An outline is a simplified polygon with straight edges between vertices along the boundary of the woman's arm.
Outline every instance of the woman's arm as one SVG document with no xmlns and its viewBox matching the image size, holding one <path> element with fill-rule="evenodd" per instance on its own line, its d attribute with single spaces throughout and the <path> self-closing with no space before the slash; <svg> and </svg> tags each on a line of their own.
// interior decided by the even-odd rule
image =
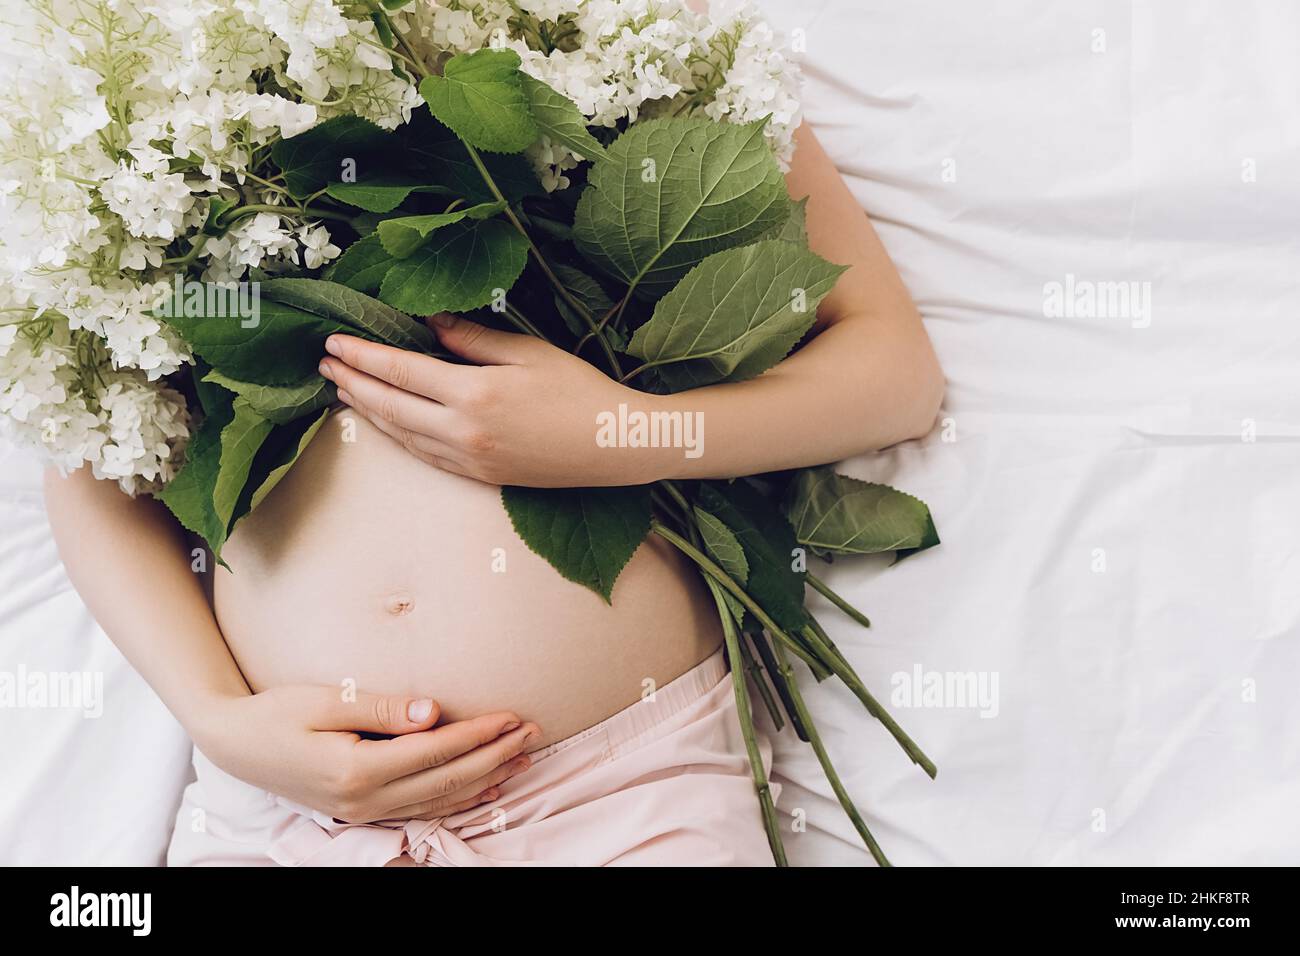
<svg viewBox="0 0 1300 956">
<path fill-rule="evenodd" d="M 215 702 L 249 695 L 249 690 L 220 633 L 205 596 L 201 574 L 191 570 L 183 532 L 160 503 L 150 498 L 128 498 L 111 481 L 96 481 L 84 468 L 64 478 L 51 468 L 45 474 L 45 495 L 50 521 L 63 563 L 76 589 L 99 624 L 196 741 L 205 737 L 207 719 Z"/>
<path fill-rule="evenodd" d="M 293 687 L 251 694 L 221 634 L 185 548 L 184 534 L 161 504 L 149 498 L 130 499 L 110 481 L 97 481 L 84 469 L 64 479 L 52 470 L 46 473 L 45 494 L 52 529 L 69 577 L 98 622 L 214 763 L 243 780 L 350 821 L 446 814 L 491 799 L 496 785 L 526 767 L 525 738 L 538 728 L 504 712 L 432 728 L 439 715 L 435 701 L 361 694 L 347 700 L 336 687 Z M 361 740 L 357 731 L 399 735 L 390 740 Z"/>
<path fill-rule="evenodd" d="M 943 394 L 943 376 L 921 318 L 872 225 L 810 129 L 803 125 L 796 133 L 797 150 L 787 180 L 792 197 L 807 196 L 807 227 L 810 249 L 832 262 L 850 266 L 819 306 L 814 338 L 765 374 L 745 382 L 721 384 L 666 397 L 666 405 L 702 412 L 706 430 L 706 453 L 695 460 L 665 454 L 657 464 L 669 473 L 656 477 L 721 478 L 831 462 L 928 434 L 933 426 Z"/>
<path fill-rule="evenodd" d="M 320 371 L 339 385 L 341 398 L 425 460 L 452 471 L 490 482 L 546 486 L 636 484 L 664 478 L 726 477 L 825 463 L 923 435 L 931 429 L 942 397 L 943 377 L 918 313 L 870 223 L 811 131 L 804 126 L 797 132 L 798 148 L 787 180 L 792 196 L 808 196 L 807 225 L 810 247 L 826 259 L 849 267 L 819 307 L 814 337 L 790 357 L 754 380 L 704 387 L 667 396 L 648 395 L 619 384 L 560 349 L 522 335 L 493 330 L 445 315 L 433 323 L 443 346 L 483 367 L 459 366 L 347 336 L 332 336 Z M 689 458 L 681 448 L 609 448 L 597 443 L 597 415 L 616 413 L 621 403 L 633 411 L 698 413 L 703 426 L 702 454 Z"/>
</svg>

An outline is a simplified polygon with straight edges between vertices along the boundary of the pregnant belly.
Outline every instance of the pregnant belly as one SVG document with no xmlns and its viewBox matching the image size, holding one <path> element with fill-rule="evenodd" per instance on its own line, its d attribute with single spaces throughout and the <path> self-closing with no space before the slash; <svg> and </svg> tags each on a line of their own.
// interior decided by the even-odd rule
<svg viewBox="0 0 1300 956">
<path fill-rule="evenodd" d="M 638 550 L 617 582 L 611 607 L 587 589 L 563 579 L 518 539 L 500 502 L 499 488 L 455 476 L 420 462 L 360 417 L 346 411 L 334 413 L 281 484 L 238 528 L 222 553 L 231 570 L 217 569 L 213 605 L 228 644 L 254 691 L 287 684 L 323 684 L 375 692 L 435 697 L 448 721 L 506 708 L 542 726 L 541 747 L 601 721 L 688 670 L 713 652 L 721 642 L 714 608 L 691 568 L 664 542 L 652 537 Z"/>
</svg>

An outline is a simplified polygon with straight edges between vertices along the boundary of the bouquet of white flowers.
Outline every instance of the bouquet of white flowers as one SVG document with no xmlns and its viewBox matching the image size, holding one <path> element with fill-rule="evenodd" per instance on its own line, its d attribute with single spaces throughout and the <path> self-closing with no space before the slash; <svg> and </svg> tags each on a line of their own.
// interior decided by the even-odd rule
<svg viewBox="0 0 1300 956">
<path fill-rule="evenodd" d="M 157 4 L 94 0 L 2 0 L 9 41 L 0 71 L 0 423 L 65 469 L 86 465 L 131 493 L 157 493 L 186 527 L 204 537 L 218 559 L 227 536 L 289 470 L 337 399 L 316 368 L 327 336 L 341 331 L 407 349 L 435 351 L 435 336 L 409 316 L 451 311 L 547 340 L 648 391 L 669 392 L 760 375 L 796 347 L 842 270 L 812 253 L 782 177 L 799 119 L 797 72 L 774 33 L 745 2 L 716 4 L 708 17 L 675 0 L 195 0 Z M 935 768 L 877 704 L 804 604 L 808 585 L 865 626 L 865 619 L 807 570 L 806 554 L 914 553 L 938 542 L 926 505 L 903 493 L 819 468 L 724 482 L 667 482 L 629 488 L 503 489 L 503 501 L 521 538 L 562 574 L 610 600 L 617 575 L 649 532 L 663 536 L 696 563 L 716 599 L 773 854 L 785 857 L 749 714 L 749 676 L 778 728 L 787 720 L 814 747 L 840 800 L 877 860 L 886 861 L 831 767 L 803 702 L 787 654 L 801 658 L 818 678 L 838 676 L 932 776 Z"/>
</svg>

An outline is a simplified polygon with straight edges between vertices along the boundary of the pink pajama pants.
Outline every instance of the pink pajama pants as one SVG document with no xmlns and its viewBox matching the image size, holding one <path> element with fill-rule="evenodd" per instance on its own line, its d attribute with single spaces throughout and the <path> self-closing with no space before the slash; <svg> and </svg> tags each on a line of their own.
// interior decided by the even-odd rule
<svg viewBox="0 0 1300 956">
<path fill-rule="evenodd" d="M 501 785 L 498 800 L 443 819 L 348 825 L 232 778 L 195 751 L 196 781 L 187 787 L 168 855 L 169 865 L 382 866 L 394 861 L 434 866 L 576 865 L 581 866 L 768 866 L 772 864 L 736 711 L 731 680 L 721 650 L 668 685 L 599 724 L 532 754 L 534 766 Z M 764 764 L 770 767 L 770 743 L 759 737 Z"/>
</svg>

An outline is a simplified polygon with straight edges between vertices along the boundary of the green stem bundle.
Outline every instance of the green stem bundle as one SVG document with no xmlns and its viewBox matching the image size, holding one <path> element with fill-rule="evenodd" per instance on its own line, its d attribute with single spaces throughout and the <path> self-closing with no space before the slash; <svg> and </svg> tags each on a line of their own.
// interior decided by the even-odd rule
<svg viewBox="0 0 1300 956">
<path fill-rule="evenodd" d="M 748 758 L 770 848 L 777 865 L 784 868 L 787 864 L 778 821 L 769 783 L 757 741 L 744 669 L 739 635 L 733 616 L 724 599 L 720 586 L 709 578 L 707 582 L 718 609 L 731 670 L 737 710 L 746 746 Z"/>
<path fill-rule="evenodd" d="M 757 621 L 762 631 L 749 634 L 767 675 L 798 737 L 811 745 L 837 797 L 873 857 L 882 867 L 890 864 L 840 780 L 802 698 L 786 655 L 788 650 L 803 659 L 815 675 L 828 672 L 838 677 L 888 730 L 912 760 L 934 778 L 936 771 L 933 763 L 875 699 L 815 619 L 792 635 L 779 626 L 752 596 L 700 548 L 694 514 L 682 493 L 670 482 L 662 482 L 656 487 L 664 489 L 676 506 L 677 520 L 689 529 L 690 541 L 659 520 L 652 520 L 651 530 L 691 559 L 702 572 L 718 606 L 734 680 L 743 681 L 750 655 L 742 648 L 735 620 L 723 596 L 724 591 L 736 598 Z M 742 717 L 742 726 L 770 842 L 773 831 L 763 799 L 771 800 L 765 772 L 754 756 L 757 750 L 749 708 L 749 696 L 737 693 L 737 702 L 746 708 Z M 770 709 L 776 709 L 757 668 L 752 676 Z M 837 596 L 836 604 L 852 607 Z M 854 621 L 864 616 L 854 609 Z M 774 647 L 766 643 L 770 634 Z"/>
</svg>

